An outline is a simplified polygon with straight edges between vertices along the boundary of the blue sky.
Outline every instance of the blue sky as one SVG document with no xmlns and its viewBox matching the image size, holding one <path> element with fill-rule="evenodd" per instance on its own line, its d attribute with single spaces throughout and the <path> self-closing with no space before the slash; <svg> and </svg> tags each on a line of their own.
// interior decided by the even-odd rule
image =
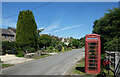
<svg viewBox="0 0 120 77">
<path fill-rule="evenodd" d="M 16 28 L 17 19 L 18 17 L 19 11 L 30 9 L 33 13 L 37 24 L 38 29 L 44 28 L 45 30 L 40 34 L 48 34 L 55 35 L 61 37 L 69 37 L 71 36 L 75 38 L 80 38 L 86 35 L 86 34 L 90 34 L 92 33 L 93 25 L 94 21 L 99 18 L 104 16 L 104 13 L 106 13 L 108 9 L 112 9 L 114 7 L 118 7 L 118 3 L 116 2 L 55 2 L 51 3 L 45 2 L 3 2 L 2 5 L 2 28 L 12 27 Z"/>
</svg>

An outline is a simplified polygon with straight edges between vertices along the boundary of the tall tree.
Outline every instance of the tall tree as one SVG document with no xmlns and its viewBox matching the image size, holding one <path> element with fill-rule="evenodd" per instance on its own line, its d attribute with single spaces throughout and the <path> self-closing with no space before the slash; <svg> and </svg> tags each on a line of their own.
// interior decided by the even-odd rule
<svg viewBox="0 0 120 77">
<path fill-rule="evenodd" d="M 100 19 L 95 21 L 93 27 L 93 33 L 96 33 L 101 35 L 102 48 L 103 52 L 104 50 L 108 50 L 111 51 L 109 50 L 114 51 L 120 51 L 120 42 L 119 44 L 120 40 L 119 41 L 120 37 L 120 9 L 116 8 L 115 8 L 111 10 L 109 8 L 108 12 L 110 13 L 105 13 L 104 17 L 100 18 Z"/>
<path fill-rule="evenodd" d="M 33 15 L 32 11 L 28 10 L 24 10 L 26 11 L 20 11 L 18 18 L 17 24 L 16 37 L 16 43 L 22 48 L 26 46 L 33 47 L 36 49 L 37 49 L 37 25 L 35 21 L 34 15 Z"/>
</svg>

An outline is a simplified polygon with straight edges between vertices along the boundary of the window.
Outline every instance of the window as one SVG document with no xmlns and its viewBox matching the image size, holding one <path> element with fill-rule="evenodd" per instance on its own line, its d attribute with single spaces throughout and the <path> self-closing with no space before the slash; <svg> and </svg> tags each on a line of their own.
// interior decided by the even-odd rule
<svg viewBox="0 0 120 77">
<path fill-rule="evenodd" d="M 11 36 L 11 39 L 13 39 L 13 36 Z"/>
<path fill-rule="evenodd" d="M 6 34 L 5 36 L 6 40 L 8 37 Z"/>
</svg>

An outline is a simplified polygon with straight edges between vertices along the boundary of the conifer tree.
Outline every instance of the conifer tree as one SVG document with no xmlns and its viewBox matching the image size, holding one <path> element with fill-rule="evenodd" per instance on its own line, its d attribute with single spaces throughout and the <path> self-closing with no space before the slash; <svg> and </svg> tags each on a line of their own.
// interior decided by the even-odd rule
<svg viewBox="0 0 120 77">
<path fill-rule="evenodd" d="M 34 15 L 33 15 L 32 11 L 28 10 L 24 10 L 26 11 L 20 11 L 18 18 L 17 24 L 16 37 L 16 43 L 22 48 L 26 46 L 32 47 L 36 49 L 37 49 L 37 25 L 35 21 Z"/>
</svg>

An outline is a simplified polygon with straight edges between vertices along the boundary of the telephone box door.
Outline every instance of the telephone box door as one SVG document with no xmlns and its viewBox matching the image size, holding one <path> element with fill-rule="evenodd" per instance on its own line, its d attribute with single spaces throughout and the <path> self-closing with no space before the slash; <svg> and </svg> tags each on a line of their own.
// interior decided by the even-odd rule
<svg viewBox="0 0 120 77">
<path fill-rule="evenodd" d="M 86 71 L 86 73 L 96 74 L 100 72 L 100 41 L 97 39 L 98 40 L 94 39 L 96 37 L 94 36 L 95 37 L 88 40 L 88 39 L 87 39 L 88 37 L 86 37 L 86 43 L 85 44 L 86 46 L 85 46 L 85 71 Z M 90 38 L 90 37 L 89 38 Z"/>
</svg>

